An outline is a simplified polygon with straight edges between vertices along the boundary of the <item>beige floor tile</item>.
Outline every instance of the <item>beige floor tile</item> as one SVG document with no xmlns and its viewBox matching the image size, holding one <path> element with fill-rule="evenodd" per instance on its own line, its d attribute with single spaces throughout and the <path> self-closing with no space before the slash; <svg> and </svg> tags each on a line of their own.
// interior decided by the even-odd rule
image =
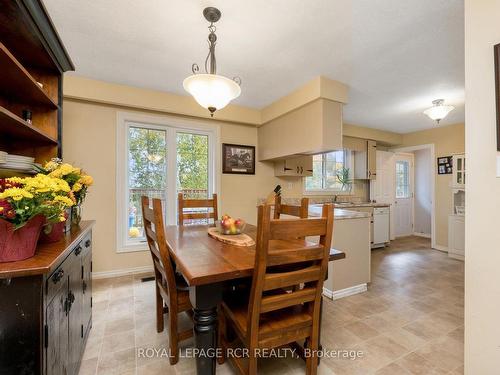
<svg viewBox="0 0 500 375">
<path fill-rule="evenodd" d="M 351 323 L 346 325 L 345 327 L 347 330 L 363 340 L 367 340 L 368 339 L 379 335 L 380 333 L 375 329 L 374 329 L 362 321 L 358 321 L 358 322 Z"/>
<path fill-rule="evenodd" d="M 415 353 L 424 358 L 436 367 L 446 371 L 450 371 L 454 369 L 463 364 L 463 355 L 461 352 L 457 353 L 452 353 L 453 347 L 448 348 L 437 340 L 423 346 L 415 351 Z"/>
<path fill-rule="evenodd" d="M 109 374 L 113 375 L 118 374 L 122 374 L 126 373 L 130 371 L 135 371 L 136 363 L 136 357 L 135 348 L 131 348 L 125 350 L 108 353 L 103 353 L 99 359 L 97 371 L 97 375 Z"/>
<path fill-rule="evenodd" d="M 411 353 L 396 361 L 396 364 L 403 368 L 407 371 L 414 375 L 443 375 L 447 372 L 435 367 L 428 361 L 424 358 L 414 353 Z"/>
<path fill-rule="evenodd" d="M 410 351 L 414 350 L 424 345 L 427 341 L 416 335 L 400 327 L 391 330 L 384 333 L 387 338 L 388 337 L 405 348 Z"/>
<path fill-rule="evenodd" d="M 171 366 L 167 358 L 163 358 L 161 360 L 153 361 L 142 364 L 138 364 L 136 375 L 171 375 L 175 374 L 175 369 Z"/>
<path fill-rule="evenodd" d="M 105 336 L 103 339 L 102 350 L 101 348 L 103 354 L 119 351 L 131 348 L 135 348 L 135 335 L 133 330 L 115 334 L 109 336 Z"/>
<path fill-rule="evenodd" d="M 448 258 L 446 254 L 430 249 L 430 240 L 417 237 L 409 237 L 393 241 L 389 247 L 372 251 L 372 279 L 367 292 L 333 301 L 325 298 L 323 308 L 322 331 L 322 343 L 325 350 L 342 349 L 358 349 L 363 351 L 363 356 L 354 360 L 334 358 L 323 358 L 318 369 L 319 375 L 416 374 L 434 375 L 439 374 L 463 374 L 463 345 L 464 263 Z M 166 318 L 164 332 L 156 333 L 154 282 L 141 282 L 142 274 L 111 279 L 95 280 L 93 284 L 93 325 L 85 351 L 80 374 L 122 375 L 143 374 L 178 374 L 187 375 L 196 373 L 195 359 L 181 357 L 178 364 L 170 366 L 167 358 L 159 357 L 148 359 L 137 357 L 137 350 L 144 348 L 168 348 L 168 331 Z M 295 359 L 269 359 L 261 363 L 259 374 L 303 374 L 305 369 L 303 361 Z M 217 373 L 224 375 L 235 375 L 234 369 L 228 363 L 218 366 Z M 182 350 L 193 345 L 193 338 L 181 343 Z M 191 324 L 189 319 L 182 318 L 180 326 L 187 329 Z"/>
<path fill-rule="evenodd" d="M 375 375 L 411 375 L 411 373 L 399 365 L 395 363 L 388 364 L 390 365 L 385 366 L 377 371 L 376 371 Z"/>
<path fill-rule="evenodd" d="M 134 329 L 134 320 L 131 316 L 126 318 L 112 320 L 105 322 L 104 336 L 107 336 L 119 333 L 122 333 Z"/>
<path fill-rule="evenodd" d="M 95 375 L 97 371 L 98 357 L 83 360 L 82 361 L 80 366 L 79 375 Z"/>
</svg>

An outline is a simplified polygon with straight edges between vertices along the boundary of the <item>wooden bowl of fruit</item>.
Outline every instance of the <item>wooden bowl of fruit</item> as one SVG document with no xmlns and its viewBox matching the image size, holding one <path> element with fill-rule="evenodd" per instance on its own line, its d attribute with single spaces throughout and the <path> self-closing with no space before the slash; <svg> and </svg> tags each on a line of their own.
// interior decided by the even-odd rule
<svg viewBox="0 0 500 375">
<path fill-rule="evenodd" d="M 236 235 L 242 233 L 246 225 L 245 221 L 241 219 L 237 219 L 233 218 L 228 215 L 223 215 L 221 220 L 216 221 L 216 227 L 221 234 L 228 235 Z"/>
</svg>

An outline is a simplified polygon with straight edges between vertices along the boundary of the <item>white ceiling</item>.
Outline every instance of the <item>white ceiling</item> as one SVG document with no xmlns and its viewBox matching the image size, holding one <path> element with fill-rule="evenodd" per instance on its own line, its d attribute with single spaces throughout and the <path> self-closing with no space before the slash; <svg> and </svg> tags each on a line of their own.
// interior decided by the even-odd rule
<svg viewBox="0 0 500 375">
<path fill-rule="evenodd" d="M 113 82 L 166 91 L 186 95 L 182 87 L 182 80 L 191 73 L 191 66 L 195 61 L 202 67 L 207 51 L 207 23 L 202 14 L 203 7 L 216 5 L 223 13 L 217 26 L 218 43 L 216 52 L 219 73 L 231 77 L 237 75 L 242 78 L 242 94 L 236 103 L 260 109 L 319 75 L 342 81 L 351 87 L 349 103 L 345 108 L 344 122 L 403 133 L 437 126 L 421 112 L 429 107 L 433 99 L 443 98 L 456 108 L 440 125 L 464 121 L 464 17 L 463 0 L 254 0 L 250 1 L 234 0 L 92 0 L 43 0 L 77 68 L 77 75 Z"/>
</svg>

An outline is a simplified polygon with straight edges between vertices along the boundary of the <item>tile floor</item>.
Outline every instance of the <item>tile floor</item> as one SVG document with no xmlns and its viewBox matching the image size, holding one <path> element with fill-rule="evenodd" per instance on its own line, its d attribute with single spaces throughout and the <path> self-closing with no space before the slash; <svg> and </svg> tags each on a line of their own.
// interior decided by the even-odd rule
<svg viewBox="0 0 500 375">
<path fill-rule="evenodd" d="M 318 374 L 388 374 L 393 375 L 416 374 L 463 374 L 463 311 L 464 263 L 448 258 L 445 253 L 430 249 L 430 241 L 416 236 L 393 241 L 390 247 L 372 251 L 372 282 L 367 292 L 335 301 L 325 299 L 323 316 L 322 341 L 325 350 L 351 350 L 360 351 L 364 354 L 355 360 L 347 359 L 323 358 Z M 94 296 L 93 325 L 84 355 L 80 375 L 129 374 L 195 374 L 194 359 L 181 358 L 176 366 L 170 366 L 166 358 L 139 358 L 137 354 L 139 348 L 167 348 L 167 332 L 156 334 L 154 308 L 154 284 L 150 282 L 141 283 L 139 275 L 94 281 Z M 300 359 L 268 359 L 259 361 L 259 373 L 278 374 L 296 374 L 305 373 L 304 364 Z M 231 366 L 227 363 L 217 369 L 219 374 L 234 374 Z M 182 344 L 184 349 L 193 344 L 189 339 Z M 189 324 L 186 318 L 181 324 Z"/>
</svg>

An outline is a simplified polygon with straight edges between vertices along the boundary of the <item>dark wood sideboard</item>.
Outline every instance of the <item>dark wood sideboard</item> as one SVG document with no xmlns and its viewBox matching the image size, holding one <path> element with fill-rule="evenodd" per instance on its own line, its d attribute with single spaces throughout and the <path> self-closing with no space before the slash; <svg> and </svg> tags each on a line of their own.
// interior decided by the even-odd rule
<svg viewBox="0 0 500 375">
<path fill-rule="evenodd" d="M 0 375 L 23 374 L 74 375 L 78 373 L 85 345 L 92 323 L 92 231 L 93 221 L 83 221 L 78 227 L 74 226 L 58 243 L 40 244 L 34 257 L 23 261 L 7 263 L 0 263 Z"/>
</svg>

